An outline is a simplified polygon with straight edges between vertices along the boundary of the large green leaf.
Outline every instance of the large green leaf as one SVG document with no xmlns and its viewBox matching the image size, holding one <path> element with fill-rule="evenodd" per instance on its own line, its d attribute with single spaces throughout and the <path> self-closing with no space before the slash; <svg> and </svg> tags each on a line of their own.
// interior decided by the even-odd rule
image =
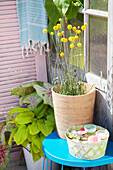
<svg viewBox="0 0 113 170">
<path fill-rule="evenodd" d="M 32 93 L 35 92 L 35 88 L 34 90 L 33 85 L 37 84 L 41 86 L 43 85 L 43 82 L 37 81 L 34 82 L 29 84 L 23 85 L 13 89 L 11 93 L 11 95 L 18 95 L 19 97 L 27 95 Z"/>
<path fill-rule="evenodd" d="M 28 95 L 24 97 L 21 101 L 22 104 L 27 104 L 27 107 L 31 110 L 33 110 L 36 106 L 42 102 L 42 98 L 39 96 L 38 96 L 36 92 L 33 93 Z"/>
<path fill-rule="evenodd" d="M 77 6 L 72 2 L 71 2 L 69 7 L 65 15 L 66 21 L 70 20 L 68 19 L 76 18 L 76 17 L 78 13 L 79 7 Z"/>
<path fill-rule="evenodd" d="M 21 86 L 20 87 L 14 88 L 11 93 L 11 95 L 16 95 L 20 97 L 23 96 L 30 94 L 36 91 L 35 90 L 33 87 L 25 87 L 25 88 Z"/>
<path fill-rule="evenodd" d="M 29 111 L 31 111 L 27 108 L 16 107 L 12 109 L 9 111 L 9 115 L 11 119 L 11 115 L 16 113 L 20 113 Z"/>
<path fill-rule="evenodd" d="M 22 144 L 22 146 L 27 147 L 28 143 L 29 145 L 29 140 L 27 138 Z"/>
<path fill-rule="evenodd" d="M 32 143 L 33 141 L 34 145 L 36 145 L 40 150 L 42 146 L 42 142 L 41 139 L 39 135 L 35 135 L 37 136 L 33 139 Z"/>
<path fill-rule="evenodd" d="M 45 4 L 45 8 L 48 16 L 51 21 L 55 24 L 56 24 L 60 17 L 61 19 L 63 15 L 62 16 L 62 12 L 59 12 L 59 11 L 53 2 L 53 0 L 46 0 Z"/>
<path fill-rule="evenodd" d="M 32 86 L 36 89 L 38 95 L 44 100 L 44 104 L 48 104 L 52 107 L 53 107 L 52 98 L 52 92 L 51 91 L 52 85 L 46 82 L 46 83 L 43 84 L 43 87 L 38 86 L 40 85 L 36 85 Z"/>
<path fill-rule="evenodd" d="M 33 140 L 36 136 L 37 135 L 32 135 L 30 134 L 30 130 L 31 124 L 29 124 L 27 128 L 27 137 L 29 141 L 30 142 L 34 141 Z"/>
<path fill-rule="evenodd" d="M 8 143 L 10 145 L 12 145 L 12 139 L 16 132 L 17 132 L 18 128 L 17 126 L 16 128 L 12 129 L 10 137 Z"/>
<path fill-rule="evenodd" d="M 49 120 L 39 119 L 41 120 L 37 120 L 37 123 L 40 130 L 45 136 L 49 135 L 53 130 L 54 128 L 53 123 Z"/>
<path fill-rule="evenodd" d="M 40 131 L 37 125 L 37 120 L 38 119 L 34 118 L 32 123 L 29 129 L 30 129 L 30 134 L 33 135 L 38 134 Z"/>
<path fill-rule="evenodd" d="M 27 138 L 27 130 L 26 125 L 22 125 L 20 126 L 19 126 L 17 131 L 14 136 L 14 139 L 17 144 L 18 145 L 22 144 Z"/>
<path fill-rule="evenodd" d="M 32 122 L 32 121 L 34 117 L 34 113 L 30 111 L 26 111 L 28 112 L 24 112 L 19 114 L 18 115 L 15 119 L 16 123 L 21 124 L 27 124 L 31 122 Z"/>
<path fill-rule="evenodd" d="M 40 149 L 36 146 L 38 145 L 35 145 L 32 141 L 31 145 L 32 145 L 33 152 L 38 153 L 40 152 Z"/>
<path fill-rule="evenodd" d="M 44 109 L 38 113 L 37 118 L 38 119 L 39 119 L 45 116 L 48 108 L 48 105 L 44 105 Z"/>
<path fill-rule="evenodd" d="M 70 5 L 70 1 L 72 0 L 53 0 L 53 1 L 56 6 L 58 10 L 59 9 L 60 12 L 61 10 L 64 16 L 67 11 Z"/>
<path fill-rule="evenodd" d="M 38 161 L 41 157 L 39 153 L 36 153 L 33 151 L 32 144 L 30 144 L 30 149 L 32 156 L 34 162 Z"/>
<path fill-rule="evenodd" d="M 16 127 L 16 123 L 11 123 L 11 121 L 12 121 L 17 117 L 18 113 L 13 113 L 15 114 L 12 114 L 11 118 L 8 114 L 6 117 L 7 131 L 11 131 L 12 129 Z"/>
</svg>

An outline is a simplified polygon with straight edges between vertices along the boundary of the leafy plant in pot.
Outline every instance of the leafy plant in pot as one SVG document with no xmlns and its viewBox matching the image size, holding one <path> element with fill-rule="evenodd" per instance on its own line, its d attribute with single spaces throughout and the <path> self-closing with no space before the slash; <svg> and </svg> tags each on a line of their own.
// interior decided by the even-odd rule
<svg viewBox="0 0 113 170">
<path fill-rule="evenodd" d="M 85 124 L 89 123 L 88 124 L 92 123 L 93 119 L 94 106 L 95 100 L 95 87 L 85 82 L 85 65 L 83 70 L 84 74 L 82 73 L 81 68 L 81 61 L 82 51 L 81 47 L 84 45 L 81 42 L 82 35 L 83 33 L 87 28 L 87 23 L 86 23 L 80 27 L 81 26 L 73 26 L 70 24 L 68 24 L 66 30 L 62 30 L 62 20 L 63 19 L 59 18 L 59 22 L 58 24 L 53 26 L 53 29 L 51 33 L 50 31 L 50 36 L 52 40 L 55 47 L 56 53 L 56 59 L 54 72 L 52 77 L 50 69 L 51 81 L 53 86 L 52 90 L 52 94 L 54 109 L 56 124 L 57 130 L 60 137 L 65 139 L 65 132 L 68 127 L 76 125 Z M 57 0 L 53 1 L 55 4 L 59 9 L 59 10 L 63 11 L 63 5 L 58 5 Z M 49 46 L 49 43 L 48 42 L 47 46 L 48 58 L 50 62 Z M 45 29 L 42 32 L 46 34 L 49 31 Z M 67 21 L 66 14 L 66 12 L 63 16 L 64 16 Z M 61 1 L 60 2 L 65 3 L 68 1 Z M 51 68 L 50 64 L 49 65 L 49 69 L 50 67 Z"/>
<path fill-rule="evenodd" d="M 14 125 L 16 127 L 11 130 L 11 134 L 9 140 L 9 145 L 13 144 L 12 143 L 12 139 L 14 138 L 14 140 L 19 146 L 20 144 L 25 147 L 31 152 L 34 162 L 35 162 L 40 159 L 43 155 L 42 144 L 44 138 L 48 135 L 55 130 L 54 109 L 53 111 L 52 103 L 51 90 L 51 86 L 49 83 L 45 83 L 36 81 L 36 82 L 15 88 L 12 92 L 11 94 L 14 95 L 18 95 L 19 97 L 19 101 L 20 105 L 26 104 L 24 105 L 28 107 L 26 108 L 20 107 L 16 107 L 10 110 L 8 115 L 7 118 L 7 126 Z"/>
<path fill-rule="evenodd" d="M 9 133 L 8 131 L 7 133 L 6 124 L 7 123 L 1 123 L 0 126 L 0 169 L 3 170 L 4 170 L 4 169 L 7 165 L 9 162 L 9 156 L 10 148 L 12 148 L 8 145 Z"/>
</svg>

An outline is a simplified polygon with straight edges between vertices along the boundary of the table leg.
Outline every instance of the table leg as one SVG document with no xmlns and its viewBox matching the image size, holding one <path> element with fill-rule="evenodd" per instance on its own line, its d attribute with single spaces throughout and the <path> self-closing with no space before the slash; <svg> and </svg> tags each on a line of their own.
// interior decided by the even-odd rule
<svg viewBox="0 0 113 170">
<path fill-rule="evenodd" d="M 50 170 L 52 170 L 52 161 L 50 159 Z"/>
<path fill-rule="evenodd" d="M 85 170 L 85 167 L 83 167 L 83 170 Z"/>
<path fill-rule="evenodd" d="M 48 159 L 47 157 L 46 169 L 47 170 L 48 170 Z"/>
<path fill-rule="evenodd" d="M 62 163 L 61 170 L 63 170 L 63 165 Z"/>
<path fill-rule="evenodd" d="M 44 170 L 45 159 L 45 155 L 44 153 L 43 162 L 42 170 Z"/>
</svg>

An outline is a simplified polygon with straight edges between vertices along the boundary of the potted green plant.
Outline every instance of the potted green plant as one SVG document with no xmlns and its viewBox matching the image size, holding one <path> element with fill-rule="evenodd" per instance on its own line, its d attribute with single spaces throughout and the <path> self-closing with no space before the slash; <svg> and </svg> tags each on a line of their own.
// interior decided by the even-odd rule
<svg viewBox="0 0 113 170">
<path fill-rule="evenodd" d="M 3 170 L 4 170 L 4 169 L 7 165 L 9 162 L 9 156 L 10 148 L 11 148 L 8 144 L 9 134 L 6 129 L 6 123 L 1 123 L 0 126 L 0 169 Z"/>
<path fill-rule="evenodd" d="M 62 29 L 62 20 L 60 17 L 58 24 L 53 26 L 53 30 L 54 31 L 50 32 L 50 36 L 53 41 L 55 47 L 56 53 L 56 59 L 54 72 L 53 77 L 51 75 L 51 81 L 53 86 L 52 90 L 52 94 L 54 109 L 56 124 L 57 130 L 60 137 L 65 139 L 65 132 L 67 128 L 71 126 L 83 124 L 92 123 L 93 119 L 94 106 L 95 102 L 95 87 L 85 82 L 85 65 L 83 68 L 84 75 L 82 72 L 80 67 L 81 65 L 81 57 L 82 53 L 83 53 L 81 48 L 83 45 L 81 42 L 81 38 L 83 33 L 87 28 L 87 23 L 86 23 L 80 27 L 80 26 L 75 27 L 70 24 L 67 25 L 67 36 L 66 38 L 65 32 L 66 31 Z M 47 48 L 49 60 L 50 62 L 49 48 L 49 44 L 48 42 Z M 46 34 L 49 31 L 45 29 L 42 32 Z M 63 10 L 63 5 L 62 5 L 58 7 Z M 54 0 L 55 4 L 58 2 Z M 51 69 L 50 71 L 50 76 L 51 74 Z M 49 68 L 51 67 L 49 64 Z"/>
<path fill-rule="evenodd" d="M 27 158 L 25 157 L 27 163 L 29 163 L 27 167 L 29 169 L 31 169 L 30 164 L 33 168 L 33 161 L 35 162 L 39 160 L 43 156 L 42 143 L 45 137 L 51 133 L 57 128 L 55 128 L 54 111 L 52 105 L 51 89 L 51 85 L 49 83 L 45 83 L 36 81 L 36 82 L 22 86 L 16 88 L 12 90 L 12 95 L 18 95 L 19 97 L 19 102 L 21 106 L 25 106 L 28 108 L 22 107 L 16 107 L 10 110 L 8 115 L 7 118 L 7 127 L 11 127 L 13 126 L 15 127 L 11 129 L 11 134 L 9 140 L 9 145 L 12 145 L 13 138 L 17 145 L 22 145 L 24 148 L 24 152 L 27 157 Z M 32 154 L 32 158 L 33 158 L 32 162 L 27 161 L 28 158 L 28 153 L 25 152 L 29 152 Z M 34 170 L 36 167 L 37 163 L 34 163 Z"/>
</svg>

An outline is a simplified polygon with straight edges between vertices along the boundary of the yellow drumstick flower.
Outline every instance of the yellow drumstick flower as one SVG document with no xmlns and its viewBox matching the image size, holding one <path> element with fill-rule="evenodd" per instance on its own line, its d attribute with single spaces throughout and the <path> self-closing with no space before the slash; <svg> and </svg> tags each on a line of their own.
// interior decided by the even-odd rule
<svg viewBox="0 0 113 170">
<path fill-rule="evenodd" d="M 47 29 L 43 29 L 43 33 L 47 34 L 46 33 L 48 32 Z"/>
<path fill-rule="evenodd" d="M 70 44 L 70 48 L 74 48 L 74 44 Z"/>
<path fill-rule="evenodd" d="M 78 43 L 77 45 L 78 47 L 82 47 L 82 43 Z"/>
<path fill-rule="evenodd" d="M 67 38 L 62 38 L 61 41 L 63 42 L 67 42 Z"/>
<path fill-rule="evenodd" d="M 58 28 L 59 27 L 55 26 L 54 25 L 53 30 L 58 30 Z"/>
<path fill-rule="evenodd" d="M 77 36 L 75 36 L 75 40 L 78 40 L 80 38 Z"/>
<path fill-rule="evenodd" d="M 71 28 L 74 30 L 72 31 L 76 31 L 76 27 Z"/>
<path fill-rule="evenodd" d="M 61 24 L 57 24 L 57 27 L 60 28 L 61 28 Z"/>
<path fill-rule="evenodd" d="M 60 17 L 59 19 L 60 23 L 62 20 Z"/>
<path fill-rule="evenodd" d="M 75 37 L 69 37 L 69 41 L 74 41 L 75 39 Z"/>
<path fill-rule="evenodd" d="M 86 28 L 86 26 L 84 25 L 80 27 L 82 28 L 80 29 L 85 30 Z"/>
<path fill-rule="evenodd" d="M 56 35 L 61 36 L 62 36 L 62 33 L 59 33 Z"/>
<path fill-rule="evenodd" d="M 53 31 L 52 33 L 51 31 L 50 35 L 54 35 Z"/>
<path fill-rule="evenodd" d="M 64 57 L 64 53 L 62 51 L 60 54 L 61 57 Z"/>
<path fill-rule="evenodd" d="M 67 29 L 71 30 L 72 29 L 72 25 L 70 23 L 67 27 Z"/>
</svg>

